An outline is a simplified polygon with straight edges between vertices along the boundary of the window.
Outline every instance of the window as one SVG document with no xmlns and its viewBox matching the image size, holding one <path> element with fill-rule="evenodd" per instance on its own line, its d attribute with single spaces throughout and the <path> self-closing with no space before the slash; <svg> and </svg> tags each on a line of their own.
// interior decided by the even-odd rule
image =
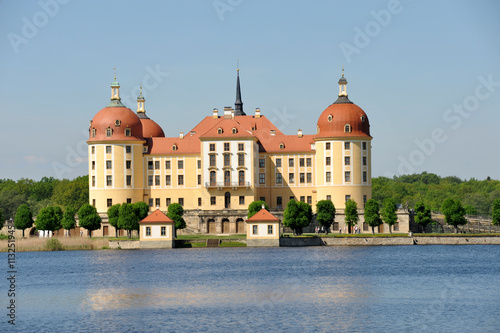
<svg viewBox="0 0 500 333">
<path fill-rule="evenodd" d="M 131 162 L 132 161 L 128 160 L 126 162 L 126 169 L 131 169 Z"/>
<path fill-rule="evenodd" d="M 259 184 L 265 184 L 265 173 L 259 173 Z"/>
<path fill-rule="evenodd" d="M 244 205 L 245 203 L 245 196 L 239 196 L 239 203 L 240 205 Z"/>
<path fill-rule="evenodd" d="M 120 127 L 121 126 L 121 122 L 118 118 L 116 121 L 115 119 L 115 125 L 116 127 Z"/>
<path fill-rule="evenodd" d="M 363 195 L 363 201 L 364 207 L 367 201 L 367 195 Z"/>
<path fill-rule="evenodd" d="M 91 146 L 91 154 L 95 154 L 95 146 Z"/>
<path fill-rule="evenodd" d="M 299 182 L 301 183 L 305 183 L 305 173 L 300 173 L 299 176 Z"/>
<path fill-rule="evenodd" d="M 161 236 L 166 236 L 166 227 L 162 226 L 161 229 Z"/>
<path fill-rule="evenodd" d="M 225 142 L 224 145 L 224 151 L 230 151 L 230 144 L 229 142 Z"/>
<path fill-rule="evenodd" d="M 277 173 L 276 176 L 276 184 L 282 184 L 282 175 L 281 173 Z"/>
<path fill-rule="evenodd" d="M 132 175 L 131 177 L 131 175 L 127 175 L 126 178 L 126 184 L 127 186 L 131 186 Z"/>
<path fill-rule="evenodd" d="M 152 207 L 153 205 L 153 198 L 149 198 L 149 206 Z"/>
<path fill-rule="evenodd" d="M 303 202 L 305 202 L 305 196 L 300 196 L 299 200 Z"/>
<path fill-rule="evenodd" d="M 260 201 L 264 201 L 265 203 L 265 197 L 260 197 L 259 199 Z"/>
<path fill-rule="evenodd" d="M 166 185 L 171 185 L 171 175 L 166 175 Z"/>
<path fill-rule="evenodd" d="M 330 166 L 331 164 L 331 157 L 326 157 L 325 164 L 325 165 Z"/>
<path fill-rule="evenodd" d="M 216 184 L 216 173 L 215 171 L 211 171 L 210 174 L 210 184 L 211 186 L 215 186 Z"/>
<path fill-rule="evenodd" d="M 311 158 L 307 158 L 306 161 L 306 165 L 307 167 L 311 167 L 312 165 L 312 159 Z"/>
<path fill-rule="evenodd" d="M 110 146 L 106 146 L 106 154 L 111 154 L 112 150 L 112 147 Z"/>
<path fill-rule="evenodd" d="M 153 184 L 153 177 L 154 176 L 150 175 L 148 177 L 148 186 L 152 186 Z"/>
<path fill-rule="evenodd" d="M 178 169 L 183 169 L 184 165 L 183 160 L 179 160 L 178 163 Z"/>
<path fill-rule="evenodd" d="M 201 169 L 201 160 L 198 160 L 197 163 L 197 168 L 200 169 Z"/>
<path fill-rule="evenodd" d="M 151 236 L 151 227 L 146 227 L 146 236 Z"/>
<path fill-rule="evenodd" d="M 271 235 L 273 234 L 273 225 L 268 225 L 268 234 Z"/>
<path fill-rule="evenodd" d="M 326 142 L 325 147 L 326 150 L 330 150 L 331 148 L 331 143 L 330 142 Z"/>
<path fill-rule="evenodd" d="M 244 143 L 238 143 L 238 151 L 244 151 Z"/>
<path fill-rule="evenodd" d="M 345 159 L 345 165 L 348 165 L 346 166 L 350 165 L 350 156 L 347 156 L 343 159 Z"/>
<path fill-rule="evenodd" d="M 113 205 L 112 200 L 113 199 L 109 198 L 107 200 L 107 207 L 111 207 Z"/>
<path fill-rule="evenodd" d="M 282 159 L 280 158 L 276 158 L 276 167 L 282 167 Z"/>
<path fill-rule="evenodd" d="M 166 198 L 166 206 L 168 207 L 171 203 L 171 198 Z"/>
<path fill-rule="evenodd" d="M 93 137 L 97 136 L 96 135 L 96 130 L 94 127 L 91 131 L 92 138 Z"/>
<path fill-rule="evenodd" d="M 224 154 L 224 166 L 227 167 L 231 165 L 230 160 L 230 154 Z"/>
<path fill-rule="evenodd" d="M 197 175 L 197 184 L 200 185 L 201 185 L 201 175 Z"/>
<path fill-rule="evenodd" d="M 362 226 L 363 230 L 364 231 L 368 231 L 369 230 L 368 227 L 369 227 L 368 224 L 369 223 L 363 222 L 363 228 Z"/>
<path fill-rule="evenodd" d="M 215 196 L 211 196 L 210 199 L 210 204 L 212 205 L 216 205 L 216 198 Z"/>
<path fill-rule="evenodd" d="M 210 156 L 209 154 L 209 163 L 210 167 L 215 167 L 216 165 L 216 156 L 215 154 L 211 154 Z"/>
<path fill-rule="evenodd" d="M 114 131 L 110 128 L 107 128 L 106 131 L 106 135 L 107 137 L 111 137 L 113 132 Z"/>
<path fill-rule="evenodd" d="M 399 222 L 396 222 L 393 226 L 393 230 L 395 231 L 399 231 Z"/>
<path fill-rule="evenodd" d="M 259 167 L 261 168 L 265 168 L 265 159 L 261 158 L 260 160 L 259 158 Z"/>
<path fill-rule="evenodd" d="M 167 170 L 171 169 L 171 161 L 169 160 L 168 159 L 165 163 L 165 167 Z"/>
<path fill-rule="evenodd" d="M 178 201 L 178 203 L 182 206 L 184 206 L 184 198 L 179 198 Z"/>
<path fill-rule="evenodd" d="M 289 183 L 292 184 L 294 183 L 294 173 L 289 173 Z"/>
<path fill-rule="evenodd" d="M 290 196 L 289 198 L 290 202 L 291 200 L 295 200 L 295 197 L 294 196 Z"/>
<path fill-rule="evenodd" d="M 363 114 L 360 118 L 361 122 L 365 122 L 366 118 Z"/>
<path fill-rule="evenodd" d="M 306 179 L 307 183 L 312 183 L 312 173 L 307 173 L 306 175 Z"/>
<path fill-rule="evenodd" d="M 238 177 L 239 184 L 240 186 L 245 185 L 245 171 L 241 170 L 239 172 L 239 179 Z"/>
<path fill-rule="evenodd" d="M 96 199 L 92 199 L 92 206 L 95 207 L 96 205 Z"/>
<path fill-rule="evenodd" d="M 160 186 L 160 175 L 155 175 L 155 186 Z"/>
<path fill-rule="evenodd" d="M 344 129 L 345 133 L 350 133 L 351 131 L 351 126 L 348 124 L 346 124 Z"/>
<path fill-rule="evenodd" d="M 350 142 L 345 142 L 344 145 L 345 150 L 350 150 Z"/>
<path fill-rule="evenodd" d="M 279 148 L 280 149 L 284 149 L 285 147 L 286 146 L 282 143 L 280 143 Z"/>
<path fill-rule="evenodd" d="M 153 170 L 153 161 L 148 161 L 148 168 L 149 170 Z"/>
<path fill-rule="evenodd" d="M 107 186 L 112 186 L 112 177 L 111 175 L 107 175 L 106 177 L 107 181 Z"/>
<path fill-rule="evenodd" d="M 295 159 L 291 158 L 289 160 L 289 167 L 294 167 L 294 160 Z"/>
<path fill-rule="evenodd" d="M 125 147 L 126 149 L 126 153 L 129 154 L 131 153 L 131 146 L 127 146 Z"/>
<path fill-rule="evenodd" d="M 231 172 L 228 170 L 227 169 L 224 173 L 224 182 L 225 186 L 230 186 L 231 184 Z"/>
<path fill-rule="evenodd" d="M 351 199 L 351 195 L 345 195 L 345 202 L 349 201 Z"/>
<path fill-rule="evenodd" d="M 92 170 L 95 170 L 95 161 L 92 161 Z"/>
<path fill-rule="evenodd" d="M 252 228 L 252 234 L 258 234 L 258 227 L 257 225 L 253 225 Z"/>
<path fill-rule="evenodd" d="M 160 206 L 160 198 L 156 198 L 155 201 L 155 206 L 158 207 Z"/>
<path fill-rule="evenodd" d="M 126 201 L 126 203 L 132 203 L 132 199 L 131 198 L 127 198 Z"/>
<path fill-rule="evenodd" d="M 154 161 L 154 169 L 158 170 L 159 168 L 160 170 L 160 161 Z"/>
<path fill-rule="evenodd" d="M 215 145 L 216 144 L 212 143 L 210 144 L 209 145 L 209 151 L 214 152 L 215 152 Z"/>
<path fill-rule="evenodd" d="M 96 177 L 94 176 L 92 176 L 92 186 L 95 187 L 96 179 Z"/>
<path fill-rule="evenodd" d="M 326 174 L 325 181 L 327 182 L 331 182 L 331 172 L 326 172 Z"/>
<path fill-rule="evenodd" d="M 363 182 L 367 182 L 367 173 L 368 172 L 364 171 L 363 172 L 362 178 L 363 176 Z"/>
<path fill-rule="evenodd" d="M 245 164 L 245 158 L 244 154 L 238 154 L 238 166 L 244 166 Z"/>
<path fill-rule="evenodd" d="M 332 115 L 328 115 L 327 120 L 329 122 L 331 122 L 333 118 L 333 116 Z"/>
<path fill-rule="evenodd" d="M 367 164 L 367 160 L 366 156 L 363 156 L 362 160 L 363 166 L 366 166 Z"/>
<path fill-rule="evenodd" d="M 178 149 L 176 144 L 172 145 L 172 150 L 175 151 Z"/>
<path fill-rule="evenodd" d="M 366 142 L 362 142 L 362 149 L 365 150 L 367 149 L 367 143 Z"/>
<path fill-rule="evenodd" d="M 178 175 L 178 185 L 184 185 L 184 175 Z"/>
<path fill-rule="evenodd" d="M 326 200 L 331 201 L 331 195 L 327 195 L 326 198 Z"/>
<path fill-rule="evenodd" d="M 350 171 L 346 171 L 345 174 L 345 182 L 350 182 L 351 180 L 351 175 Z"/>
<path fill-rule="evenodd" d="M 305 165 L 305 159 L 304 158 L 300 158 L 299 161 L 299 165 L 300 167 L 304 167 Z"/>
<path fill-rule="evenodd" d="M 125 135 L 126 137 L 130 137 L 131 135 L 131 129 L 130 128 L 126 128 L 125 131 Z"/>
<path fill-rule="evenodd" d="M 277 196 L 277 202 L 276 200 L 277 206 L 277 208 L 281 209 L 282 207 L 282 196 Z"/>
<path fill-rule="evenodd" d="M 112 169 L 112 161 L 108 160 L 106 162 L 106 169 Z"/>
<path fill-rule="evenodd" d="M 312 196 L 307 196 L 307 202 L 310 206 L 312 203 Z"/>
<path fill-rule="evenodd" d="M 198 205 L 199 207 L 202 206 L 202 198 L 200 197 L 198 197 Z"/>
</svg>

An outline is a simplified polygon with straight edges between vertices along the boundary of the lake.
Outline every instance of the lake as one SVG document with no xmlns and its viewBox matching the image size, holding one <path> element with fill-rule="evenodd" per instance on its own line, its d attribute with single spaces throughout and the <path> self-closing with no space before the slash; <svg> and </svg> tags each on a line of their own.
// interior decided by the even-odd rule
<svg viewBox="0 0 500 333">
<path fill-rule="evenodd" d="M 500 294 L 500 246 L 461 246 L 309 247 L 297 248 L 204 248 L 163 250 L 32 252 L 17 253 L 16 327 L 7 324 L 7 285 L 2 281 L 2 319 L 0 331 L 37 332 L 258 332 L 270 331 L 277 332 L 495 332 L 500 331 L 500 315 L 498 309 Z M 7 257 L 5 253 L 2 266 L 7 267 Z"/>
</svg>

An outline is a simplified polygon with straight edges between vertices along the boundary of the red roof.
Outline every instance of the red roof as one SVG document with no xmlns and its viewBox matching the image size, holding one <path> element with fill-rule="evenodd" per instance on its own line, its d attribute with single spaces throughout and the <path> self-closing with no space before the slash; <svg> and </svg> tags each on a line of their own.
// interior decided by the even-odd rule
<svg viewBox="0 0 500 333">
<path fill-rule="evenodd" d="M 141 224 L 164 223 L 173 223 L 175 222 L 171 219 L 158 209 L 139 222 Z"/>
<path fill-rule="evenodd" d="M 319 132 L 317 133 L 316 138 L 345 137 L 370 137 L 370 127 L 367 115 L 360 107 L 353 103 L 333 103 L 323 111 L 318 120 L 317 124 Z M 345 131 L 345 127 L 348 123 L 351 127 L 351 132 L 347 133 Z"/>
<path fill-rule="evenodd" d="M 238 122 L 231 118 L 232 119 L 221 119 L 211 128 L 200 136 L 200 138 L 224 138 L 224 139 L 245 137 L 246 138 L 255 136 L 251 132 L 242 127 Z M 222 130 L 221 134 L 218 130 Z"/>
<path fill-rule="evenodd" d="M 133 141 L 142 140 L 143 136 L 142 125 L 138 116 L 131 110 L 123 106 L 117 107 L 105 107 L 94 116 L 90 126 L 89 141 L 124 141 L 122 140 Z M 125 128 L 131 128 L 131 136 L 125 136 Z M 112 129 L 112 137 L 107 137 L 106 132 L 108 128 Z M 95 131 L 95 137 L 91 135 L 93 128 Z"/>
<path fill-rule="evenodd" d="M 261 209 L 261 210 L 248 219 L 247 218 L 247 222 L 277 222 L 280 220 L 277 218 L 269 212 L 264 208 Z"/>
<path fill-rule="evenodd" d="M 143 118 L 145 119 L 140 119 L 142 125 L 143 131 L 143 136 L 144 138 L 155 137 L 165 137 L 164 131 L 162 129 L 156 122 L 148 118 Z"/>
</svg>

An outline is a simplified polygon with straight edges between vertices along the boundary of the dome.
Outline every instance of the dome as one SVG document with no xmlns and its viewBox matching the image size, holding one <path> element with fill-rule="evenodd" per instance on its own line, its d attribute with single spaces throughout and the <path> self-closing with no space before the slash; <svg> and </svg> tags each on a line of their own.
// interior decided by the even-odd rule
<svg viewBox="0 0 500 333">
<path fill-rule="evenodd" d="M 316 138 L 345 137 L 370 137 L 370 129 L 368 117 L 364 111 L 359 106 L 349 101 L 346 96 L 342 96 L 334 103 L 325 109 L 320 116 L 317 123 L 317 133 Z"/>
<path fill-rule="evenodd" d="M 142 129 L 143 135 L 144 138 L 157 137 L 165 137 L 165 135 L 161 127 L 154 121 L 148 118 L 147 118 L 142 119 L 141 117 L 140 121 L 142 125 Z"/>
<path fill-rule="evenodd" d="M 95 115 L 90 126 L 89 141 L 99 140 L 106 141 L 143 140 L 142 129 L 142 125 L 138 116 L 130 109 L 124 106 L 119 106 L 109 107 L 110 106 L 104 108 Z M 112 129 L 109 137 L 108 135 L 108 129 Z"/>
</svg>

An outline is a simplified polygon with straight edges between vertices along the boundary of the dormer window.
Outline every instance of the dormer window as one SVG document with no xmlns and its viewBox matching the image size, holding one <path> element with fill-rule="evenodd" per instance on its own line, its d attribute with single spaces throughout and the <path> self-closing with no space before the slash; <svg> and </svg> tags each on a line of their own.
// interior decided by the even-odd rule
<svg viewBox="0 0 500 333">
<path fill-rule="evenodd" d="M 344 133 L 351 133 L 351 126 L 350 124 L 346 124 L 345 127 L 344 131 L 346 132 Z"/>
<path fill-rule="evenodd" d="M 96 135 L 96 130 L 94 127 L 91 131 L 92 138 L 93 137 L 97 136 Z"/>
<path fill-rule="evenodd" d="M 115 126 L 118 127 L 121 125 L 121 121 L 117 119 L 116 121 L 115 119 Z"/>
<path fill-rule="evenodd" d="M 232 134 L 237 134 L 238 132 L 239 131 L 235 128 L 232 128 Z"/>
<path fill-rule="evenodd" d="M 126 137 L 130 137 L 131 135 L 131 129 L 130 128 L 126 128 L 125 131 L 125 135 Z"/>
<path fill-rule="evenodd" d="M 366 118 L 363 114 L 360 118 L 361 120 L 361 122 L 365 122 Z"/>
<path fill-rule="evenodd" d="M 223 133 L 223 129 L 222 128 L 218 128 L 217 132 L 219 133 L 217 134 L 222 134 Z"/>
<path fill-rule="evenodd" d="M 109 126 L 106 130 L 106 135 L 107 137 L 111 137 L 113 132 L 113 131 Z"/>
<path fill-rule="evenodd" d="M 279 148 L 280 149 L 284 149 L 285 147 L 284 143 L 280 143 Z"/>
<path fill-rule="evenodd" d="M 332 115 L 328 115 L 327 119 L 329 123 L 330 122 L 333 120 L 333 116 Z"/>
<path fill-rule="evenodd" d="M 172 150 L 175 151 L 179 148 L 177 146 L 175 143 L 172 147 Z"/>
</svg>

